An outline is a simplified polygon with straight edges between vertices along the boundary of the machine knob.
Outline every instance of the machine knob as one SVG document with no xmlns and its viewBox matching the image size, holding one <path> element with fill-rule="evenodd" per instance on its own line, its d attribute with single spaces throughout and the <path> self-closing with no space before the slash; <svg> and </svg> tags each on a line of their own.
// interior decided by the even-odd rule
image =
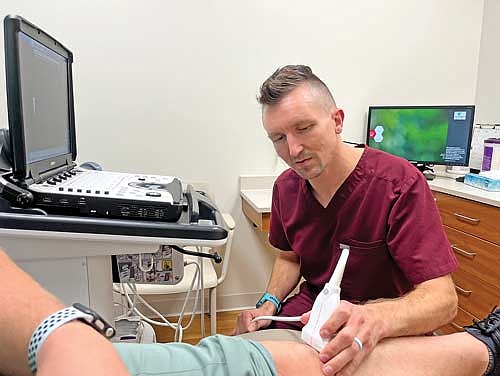
<svg viewBox="0 0 500 376">
<path fill-rule="evenodd" d="M 27 192 L 26 193 L 22 193 L 17 196 L 16 198 L 16 202 L 22 207 L 28 207 L 32 204 L 33 200 L 33 196 L 31 193 Z"/>
</svg>

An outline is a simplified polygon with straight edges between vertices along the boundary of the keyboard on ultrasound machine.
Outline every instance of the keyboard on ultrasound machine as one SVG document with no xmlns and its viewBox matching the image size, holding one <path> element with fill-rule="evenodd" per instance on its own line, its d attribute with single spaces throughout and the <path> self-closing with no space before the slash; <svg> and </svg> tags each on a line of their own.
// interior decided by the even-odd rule
<svg viewBox="0 0 500 376">
<path fill-rule="evenodd" d="M 182 184 L 178 178 L 167 176 L 138 174 L 91 170 L 87 170 L 80 168 L 74 168 L 49 178 L 42 182 L 30 185 L 29 190 L 35 194 L 35 206 L 50 208 L 61 208 L 78 209 L 80 214 L 123 218 L 123 217 L 172 221 L 178 221 L 182 211 Z"/>
</svg>

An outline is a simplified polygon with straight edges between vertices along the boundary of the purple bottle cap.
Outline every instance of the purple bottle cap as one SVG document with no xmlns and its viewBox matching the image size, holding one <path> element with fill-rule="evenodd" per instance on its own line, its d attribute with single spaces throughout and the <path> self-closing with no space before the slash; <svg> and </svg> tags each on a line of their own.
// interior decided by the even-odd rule
<svg viewBox="0 0 500 376">
<path fill-rule="evenodd" d="M 484 143 L 489 143 L 500 144 L 500 138 L 488 138 L 484 140 Z"/>
</svg>

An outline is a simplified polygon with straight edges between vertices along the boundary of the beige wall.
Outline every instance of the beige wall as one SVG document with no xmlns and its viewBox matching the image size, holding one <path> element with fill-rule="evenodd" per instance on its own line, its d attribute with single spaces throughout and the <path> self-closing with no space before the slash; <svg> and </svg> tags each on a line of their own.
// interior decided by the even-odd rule
<svg viewBox="0 0 500 376">
<path fill-rule="evenodd" d="M 252 305 L 265 287 L 274 255 L 264 247 L 265 238 L 253 230 L 241 212 L 238 191 L 238 175 L 273 172 L 277 165 L 275 155 L 261 127 L 259 108 L 255 100 L 259 84 L 279 66 L 291 63 L 307 63 L 332 89 L 339 105 L 346 109 L 345 140 L 363 141 L 368 105 L 474 103 L 484 1 L 457 0 L 359 1 L 238 1 L 230 0 L 210 1 L 174 0 L 168 1 L 90 0 L 53 1 L 2 0 L 2 14 L 19 14 L 46 29 L 74 52 L 74 87 L 79 161 L 94 160 L 111 170 L 177 175 L 185 180 L 206 181 L 210 184 L 221 208 L 233 214 L 238 225 L 230 274 L 220 292 L 219 302 L 224 309 Z M 7 125 L 6 110 L 0 112 L 0 125 Z M 4 90 L 0 90 L 0 103 L 6 104 Z M 3 72 L 0 76 L 0 88 L 5 86 Z"/>
<path fill-rule="evenodd" d="M 476 100 L 476 123 L 500 123 L 500 51 L 498 47 L 500 39 L 500 25 L 498 21 L 500 14 L 500 2 L 496 0 L 485 0 L 480 47 L 480 54 L 477 85 Z"/>
</svg>

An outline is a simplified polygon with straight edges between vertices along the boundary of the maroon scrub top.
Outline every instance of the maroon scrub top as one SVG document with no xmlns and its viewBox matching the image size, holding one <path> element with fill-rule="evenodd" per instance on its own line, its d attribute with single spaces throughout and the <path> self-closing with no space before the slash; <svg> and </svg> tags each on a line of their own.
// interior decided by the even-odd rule
<svg viewBox="0 0 500 376">
<path fill-rule="evenodd" d="M 453 272 L 458 265 L 444 231 L 434 199 L 424 175 L 404 159 L 367 147 L 357 165 L 325 208 L 314 197 L 309 183 L 290 169 L 280 175 L 274 184 L 269 240 L 273 246 L 284 251 L 292 251 L 300 258 L 300 271 L 305 280 L 298 295 L 291 298 L 284 304 L 282 315 L 289 316 L 299 315 L 311 309 L 314 299 L 329 280 L 340 256 L 340 244 L 350 245 L 350 252 L 341 285 L 341 299 L 356 303 L 379 298 L 396 298 L 406 293 L 418 284 Z M 272 327 L 301 328 L 300 324 L 274 322 Z"/>
</svg>

